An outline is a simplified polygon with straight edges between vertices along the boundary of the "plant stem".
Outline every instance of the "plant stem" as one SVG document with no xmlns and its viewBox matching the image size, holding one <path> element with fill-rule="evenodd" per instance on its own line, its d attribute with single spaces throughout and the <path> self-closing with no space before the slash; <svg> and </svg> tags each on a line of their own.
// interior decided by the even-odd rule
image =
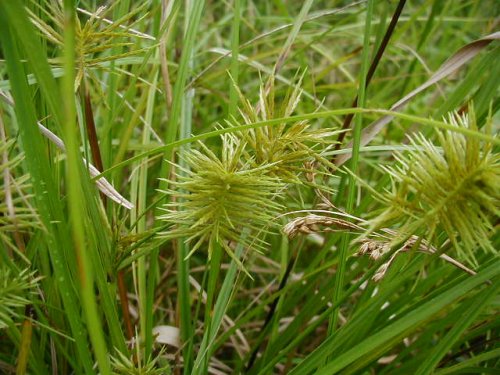
<svg viewBox="0 0 500 375">
<path fill-rule="evenodd" d="M 31 320 L 33 318 L 34 312 L 33 306 L 27 305 L 25 311 L 26 317 L 22 324 L 21 335 L 21 339 L 20 348 L 17 360 L 16 375 L 25 375 L 28 363 L 31 347 L 33 324 Z"/>
<path fill-rule="evenodd" d="M 74 89 L 75 79 L 75 55 L 76 5 L 74 0 L 65 0 L 64 5 L 65 20 L 64 25 L 64 69 L 63 88 L 64 130 L 67 153 L 67 166 L 66 174 L 68 190 L 68 201 L 72 234 L 79 268 L 78 273 L 80 283 L 82 306 L 86 319 L 90 337 L 100 372 L 105 375 L 111 373 L 107 350 L 94 292 L 94 278 L 91 261 L 86 247 L 85 232 L 85 214 L 81 199 L 82 193 L 81 174 L 82 168 L 77 135 L 76 113 Z"/>
<path fill-rule="evenodd" d="M 236 116 L 238 111 L 237 103 L 238 101 L 238 96 L 236 90 L 235 85 L 238 85 L 239 77 L 239 63 L 238 59 L 239 55 L 240 33 L 240 23 L 242 2 L 245 0 L 234 0 L 233 13 L 233 21 L 231 35 L 231 52 L 231 75 L 234 81 L 234 85 L 229 80 L 229 105 L 228 109 L 229 119 L 232 116 Z"/>
<path fill-rule="evenodd" d="M 362 61 L 359 79 L 359 85 L 358 94 L 360 107 L 364 107 L 365 103 L 365 93 L 367 78 L 367 73 L 369 58 L 370 33 L 371 29 L 371 21 L 373 13 L 374 4 L 374 0 L 368 0 L 367 11 L 366 10 L 364 41 L 362 57 Z M 334 302 L 340 299 L 343 292 L 345 272 L 349 247 L 350 235 L 344 232 L 339 251 L 339 261 L 336 273 L 333 300 Z M 354 131 L 352 156 L 350 166 L 351 172 L 356 173 L 358 165 L 360 142 L 362 122 L 362 114 L 357 114 Z M 356 181 L 352 175 L 349 175 L 348 194 L 346 208 L 346 212 L 351 213 L 353 209 L 354 205 L 356 186 Z M 328 335 L 332 335 L 336 329 L 340 307 L 334 310 L 329 320 Z"/>
<path fill-rule="evenodd" d="M 247 372 L 251 369 L 254 364 L 258 354 L 263 342 L 267 335 L 265 334 L 270 323 L 274 315 L 280 299 L 281 295 L 275 298 L 269 305 L 269 310 L 266 316 L 264 323 L 260 329 L 260 333 L 259 338 L 251 354 L 246 367 L 245 372 Z M 286 285 L 290 274 L 296 261 L 296 256 L 292 256 L 289 261 L 286 268 L 285 272 L 282 278 L 279 283 L 278 292 L 282 291 Z"/>
<path fill-rule="evenodd" d="M 214 312 L 213 307 L 213 302 L 216 294 L 218 277 L 220 272 L 221 261 L 223 253 L 224 252 L 220 244 L 216 243 L 213 247 L 210 262 L 210 269 L 208 278 L 207 295 L 205 310 L 204 331 L 208 333 L 212 330 L 212 320 Z M 201 346 L 205 348 L 206 352 L 200 352 L 199 354 L 193 370 L 193 374 L 204 374 L 208 373 L 208 368 L 210 357 L 210 345 Z M 206 339 L 210 339 L 209 334 Z"/>
<path fill-rule="evenodd" d="M 391 19 L 391 21 L 372 61 L 366 77 L 365 88 L 367 88 L 376 70 L 384 52 L 392 36 L 405 4 L 407 0 L 399 0 L 398 5 Z M 343 130 L 349 129 L 351 123 L 355 113 L 349 113 L 345 118 L 342 127 Z M 347 132 L 341 132 L 337 140 L 338 144 L 336 146 L 337 151 L 341 146 Z M 351 107 L 361 107 L 358 102 L 359 96 L 359 91 L 352 103 Z"/>
</svg>

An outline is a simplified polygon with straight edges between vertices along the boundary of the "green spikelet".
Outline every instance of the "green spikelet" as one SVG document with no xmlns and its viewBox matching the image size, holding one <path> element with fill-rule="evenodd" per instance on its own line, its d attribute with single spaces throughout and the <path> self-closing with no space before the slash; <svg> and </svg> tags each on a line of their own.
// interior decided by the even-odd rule
<svg viewBox="0 0 500 375">
<path fill-rule="evenodd" d="M 129 357 L 117 350 L 115 355 L 111 356 L 110 360 L 113 371 L 112 374 L 117 375 L 167 375 L 171 374 L 171 370 L 166 359 L 164 357 L 164 350 L 161 350 L 155 357 L 143 358 L 141 355 L 141 350 L 138 344 L 136 344 L 135 356 Z"/>
<path fill-rule="evenodd" d="M 86 14 L 88 18 L 85 23 L 81 23 L 79 17 L 76 17 L 76 43 L 75 50 L 78 71 L 76 75 L 75 90 L 80 84 L 85 74 L 96 80 L 89 67 L 98 67 L 103 63 L 135 55 L 145 50 L 135 49 L 133 40 L 138 38 L 147 39 L 154 39 L 154 38 L 133 30 L 134 24 L 140 20 L 133 19 L 143 10 L 144 6 L 140 6 L 121 18 L 112 22 L 106 21 L 106 17 L 110 16 L 112 11 L 121 1 L 115 1 L 110 7 L 100 6 L 95 12 Z M 62 48 L 64 44 L 64 12 L 61 4 L 57 2 L 47 2 L 41 5 L 34 1 L 33 6 L 38 12 L 29 11 L 31 21 L 46 41 L 58 48 Z M 121 47 L 127 47 L 129 51 L 117 54 L 110 54 L 109 52 Z M 58 65 L 62 62 L 58 59 L 54 59 L 50 62 Z M 36 13 L 44 14 L 44 17 L 39 17 Z M 44 18 L 51 22 L 46 22 Z"/>
<path fill-rule="evenodd" d="M 3 266 L 0 269 L 0 330 L 7 327 L 14 322 L 21 319 L 21 317 L 24 313 L 24 307 L 32 302 L 30 302 L 29 294 L 35 293 L 36 286 L 39 279 L 34 277 L 34 273 L 31 273 L 26 269 L 21 272 L 17 275 L 13 275 L 11 271 Z"/>
<path fill-rule="evenodd" d="M 200 151 L 192 150 L 184 158 L 189 170 L 184 170 L 185 176 L 177 175 L 174 181 L 167 181 L 172 188 L 164 192 L 171 197 L 171 202 L 164 207 L 167 213 L 158 218 L 174 225 L 172 229 L 161 235 L 168 239 L 184 237 L 192 243 L 191 254 L 201 248 L 204 243 L 208 244 L 208 252 L 210 257 L 216 243 L 222 246 L 231 257 L 235 258 L 229 242 L 238 242 L 257 250 L 261 249 L 265 244 L 263 239 L 256 234 L 276 225 L 275 220 L 283 208 L 279 202 L 289 184 L 301 182 L 301 173 L 308 170 L 305 165 L 318 161 L 324 164 L 329 164 L 327 160 L 321 156 L 321 145 L 329 145 L 335 131 L 328 129 L 313 130 L 308 122 L 302 121 L 293 124 L 280 124 L 227 133 L 222 138 L 222 149 L 220 157 L 200 143 Z M 301 92 L 300 85 L 302 78 L 285 96 L 279 105 L 275 99 L 274 77 L 270 77 L 266 87 L 261 87 L 258 105 L 254 107 L 244 96 L 239 88 L 235 85 L 241 104 L 240 113 L 244 123 L 249 124 L 260 121 L 291 116 L 300 100 Z M 226 122 L 229 127 L 239 124 L 235 118 Z"/>
<path fill-rule="evenodd" d="M 13 233 L 25 233 L 34 228 L 40 228 L 41 226 L 39 219 L 31 203 L 31 197 L 28 193 L 31 187 L 29 182 L 30 176 L 26 174 L 18 177 L 15 176 L 19 165 L 24 158 L 24 154 L 18 152 L 16 157 L 11 158 L 10 155 L 13 148 L 15 148 L 14 140 L 0 140 L 0 240 L 7 244 L 11 248 L 15 248 L 15 243 L 12 239 Z"/>
<path fill-rule="evenodd" d="M 166 213 L 159 218 L 177 226 L 162 236 L 169 238 L 186 237 L 188 241 L 193 242 L 191 253 L 199 249 L 204 243 L 208 243 L 209 256 L 217 242 L 233 257 L 228 241 L 241 241 L 243 230 L 260 231 L 270 224 L 281 209 L 281 205 L 275 200 L 284 186 L 277 178 L 268 175 L 270 165 L 252 167 L 253 161 L 242 159 L 244 144 L 229 137 L 223 137 L 222 154 L 220 158 L 200 143 L 202 151 L 193 150 L 184 158 L 190 169 L 185 177 L 179 175 L 175 181 L 168 181 L 173 188 L 165 193 L 176 199 L 165 206 Z M 262 241 L 246 237 L 245 246 L 260 248 Z"/>
<path fill-rule="evenodd" d="M 298 174 L 305 169 L 304 164 L 310 162 L 317 162 L 321 165 L 334 168 L 325 157 L 321 156 L 321 150 L 333 143 L 334 135 L 339 132 L 329 128 L 319 129 L 314 129 L 308 121 L 299 121 L 290 125 L 282 124 L 275 126 L 265 126 L 240 132 L 236 135 L 247 143 L 247 152 L 249 156 L 254 158 L 256 165 L 272 164 L 270 173 L 288 182 L 299 182 Z M 240 114 L 245 124 L 273 119 L 290 117 L 295 111 L 300 101 L 302 93 L 301 85 L 303 74 L 294 87 L 287 92 L 280 104 L 276 99 L 274 81 L 274 76 L 269 77 L 267 84 L 260 88 L 258 104 L 254 107 L 245 97 L 239 88 L 235 86 L 241 103 Z M 237 120 L 233 118 L 232 122 L 227 122 L 228 126 L 240 125 Z"/>
<path fill-rule="evenodd" d="M 392 191 L 375 195 L 388 207 L 381 215 L 370 222 L 370 232 L 393 225 L 399 225 L 401 236 L 395 242 L 416 233 L 432 241 L 441 230 L 445 232 L 459 256 L 472 264 L 477 265 L 474 253 L 478 248 L 495 253 L 495 249 L 489 240 L 494 231 L 494 220 L 499 217 L 500 187 L 500 159 L 493 149 L 492 143 L 451 131 L 437 131 L 440 149 L 419 133 L 410 140 L 415 149 L 406 155 L 401 153 L 396 154 L 397 166 L 384 168 L 393 180 Z M 453 126 L 479 131 L 472 109 L 469 116 L 450 115 L 448 121 Z M 482 131 L 488 132 L 488 127 L 484 127 Z"/>
</svg>

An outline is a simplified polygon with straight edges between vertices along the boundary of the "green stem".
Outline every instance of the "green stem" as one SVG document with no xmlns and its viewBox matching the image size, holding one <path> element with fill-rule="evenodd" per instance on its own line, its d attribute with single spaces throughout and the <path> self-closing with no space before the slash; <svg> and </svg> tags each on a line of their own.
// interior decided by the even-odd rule
<svg viewBox="0 0 500 375">
<path fill-rule="evenodd" d="M 31 320 L 32 319 L 30 311 L 33 311 L 33 306 L 29 305 L 25 309 L 26 313 L 26 317 L 22 324 L 20 348 L 19 353 L 17 358 L 16 375 L 25 375 L 29 359 L 32 342 L 32 338 L 33 324 Z"/>
<path fill-rule="evenodd" d="M 211 330 L 213 314 L 214 314 L 213 303 L 217 288 L 217 283 L 220 270 L 222 256 L 224 252 L 220 244 L 216 243 L 213 247 L 211 254 L 210 265 L 210 269 L 208 278 L 207 297 L 205 308 L 205 312 L 204 331 L 208 334 Z M 203 345 L 202 343 L 201 350 L 208 352 L 199 352 L 193 371 L 193 374 L 204 374 L 208 373 L 208 367 L 210 356 L 210 345 Z M 207 341 L 209 338 L 206 334 L 203 341 Z"/>
<path fill-rule="evenodd" d="M 151 354 L 153 346 L 153 338 L 152 334 L 154 309 L 153 304 L 158 262 L 153 252 L 151 257 L 141 257 L 138 261 L 138 274 L 140 305 L 141 309 L 140 314 L 141 332 L 141 336 L 144 340 L 144 358 L 149 358 Z M 158 79 L 158 72 L 155 68 L 153 71 L 152 84 L 149 89 L 145 116 L 145 120 L 148 126 L 144 126 L 142 143 L 147 145 L 150 141 L 150 128 L 152 128 L 156 88 Z M 141 164 L 138 176 L 138 187 L 137 214 L 140 215 L 144 212 L 147 206 L 148 178 L 148 168 L 147 164 Z M 147 230 L 146 217 L 142 216 L 138 221 L 137 229 L 138 233 L 143 233 Z"/>
<path fill-rule="evenodd" d="M 79 268 L 79 276 L 82 306 L 87 323 L 90 339 L 92 343 L 100 372 L 105 375 L 111 373 L 106 344 L 98 311 L 94 290 L 94 277 L 89 253 L 86 249 L 85 230 L 85 211 L 81 201 L 82 191 L 80 181 L 82 177 L 80 173 L 82 169 L 78 138 L 74 89 L 75 79 L 75 61 L 76 5 L 74 0 L 65 0 L 64 5 L 65 22 L 64 27 L 64 68 L 63 87 L 64 131 L 67 154 L 67 169 L 66 173 L 71 230 Z"/>
<path fill-rule="evenodd" d="M 385 116 L 392 116 L 412 123 L 415 125 L 423 125 L 458 133 L 464 134 L 466 136 L 490 142 L 495 145 L 500 145 L 500 139 L 488 135 L 481 132 L 465 128 L 453 126 L 444 122 L 413 115 L 406 114 L 388 110 L 380 109 L 350 108 L 341 109 L 310 113 L 282 118 L 278 118 L 237 126 L 219 129 L 171 142 L 134 156 L 111 167 L 92 179 L 95 180 L 105 176 L 136 161 L 152 156 L 170 151 L 180 146 L 219 136 L 223 134 L 234 133 L 250 129 L 254 129 L 267 126 L 274 126 L 290 124 L 305 120 L 309 120 L 326 118 L 344 115 L 351 113 L 360 114 L 379 114 Z"/>
<path fill-rule="evenodd" d="M 229 109 L 228 111 L 229 117 L 237 115 L 238 108 L 237 106 L 238 96 L 235 85 L 238 85 L 239 77 L 239 68 L 238 55 L 239 57 L 240 29 L 241 7 L 242 0 L 234 0 L 234 11 L 232 28 L 231 43 L 231 48 L 232 52 L 231 57 L 231 75 L 235 84 L 229 83 Z"/>
<path fill-rule="evenodd" d="M 369 0 L 366 15 L 364 40 L 361 69 L 360 72 L 358 101 L 360 107 L 364 107 L 365 103 L 366 82 L 369 63 L 369 54 L 371 21 L 373 12 L 374 0 Z M 334 303 L 341 298 L 343 292 L 345 272 L 349 247 L 350 235 L 346 233 L 343 235 L 341 245 L 339 251 L 339 260 L 335 280 L 333 300 Z M 359 152 L 361 141 L 362 115 L 360 112 L 356 117 L 353 135 L 353 147 L 350 167 L 351 171 L 355 174 L 358 168 Z M 350 214 L 353 210 L 355 198 L 356 186 L 356 180 L 351 174 L 349 177 L 347 202 L 346 207 L 346 212 Z M 336 328 L 340 308 L 336 308 L 333 312 L 329 320 L 328 334 L 332 335 Z"/>
<path fill-rule="evenodd" d="M 195 39 L 200 23 L 205 1 L 186 1 L 185 23 L 183 39 L 183 48 L 175 83 L 169 122 L 164 138 L 166 143 L 179 142 L 189 138 L 191 131 L 193 89 L 186 91 L 186 83 L 193 70 L 195 51 Z M 189 260 L 185 258 L 189 253 L 189 246 L 182 240 L 176 241 L 177 249 L 177 281 L 179 290 L 178 299 L 179 323 L 183 345 L 184 373 L 190 373 L 192 365 L 193 339 L 194 331 L 192 321 L 189 275 Z M 164 162 L 161 168 L 161 175 L 168 178 L 170 171 L 170 163 Z M 172 153 L 173 148 L 162 150 L 165 154 L 165 160 L 170 161 L 175 160 Z M 180 153 L 185 153 L 189 147 L 182 147 Z M 165 189 L 166 183 L 160 183 L 160 189 Z M 179 162 L 181 166 L 185 167 L 182 157 Z M 190 143 L 184 141 L 184 146 Z"/>
</svg>

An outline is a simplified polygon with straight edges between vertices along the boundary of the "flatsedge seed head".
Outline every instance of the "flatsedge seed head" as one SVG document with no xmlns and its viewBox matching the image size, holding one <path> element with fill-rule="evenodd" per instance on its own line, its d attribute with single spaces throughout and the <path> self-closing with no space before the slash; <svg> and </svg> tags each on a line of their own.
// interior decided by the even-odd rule
<svg viewBox="0 0 500 375">
<path fill-rule="evenodd" d="M 269 173 L 287 182 L 294 183 L 300 182 L 299 176 L 304 164 L 313 161 L 321 165 L 333 167 L 326 158 L 322 156 L 322 151 L 333 143 L 338 130 L 329 128 L 314 129 L 308 121 L 304 120 L 291 123 L 286 123 L 270 126 L 263 126 L 237 132 L 234 136 L 247 143 L 245 153 L 254 160 L 255 165 L 261 165 L 265 164 L 270 166 Z M 240 114 L 244 124 L 250 124 L 280 118 L 287 118 L 293 115 L 300 101 L 302 93 L 301 85 L 305 70 L 299 77 L 298 82 L 289 89 L 282 100 L 278 102 L 275 91 L 274 76 L 270 76 L 266 83 L 260 86 L 258 103 L 253 107 L 239 88 L 235 85 L 241 103 Z M 237 119 L 226 122 L 228 126 L 233 127 L 241 125 Z"/>
<path fill-rule="evenodd" d="M 192 245 L 191 253 L 207 244 L 210 255 L 216 242 L 229 251 L 226 243 L 233 241 L 241 243 L 243 230 L 260 231 L 273 224 L 273 220 L 283 207 L 276 201 L 285 185 L 274 177 L 268 175 L 265 165 L 255 169 L 241 158 L 242 146 L 229 137 L 223 137 L 223 156 L 219 158 L 206 148 L 201 151 L 193 150 L 183 158 L 189 168 L 183 173 L 177 175 L 175 181 L 171 181 L 171 189 L 166 193 L 174 199 L 164 206 L 165 214 L 158 218 L 176 226 L 162 236 L 169 238 L 185 237 Z M 262 242 L 247 237 L 243 245 L 258 248 L 262 246 Z"/>
<path fill-rule="evenodd" d="M 477 249 L 498 253 L 490 240 L 491 235 L 495 233 L 494 224 L 500 212 L 500 156 L 493 151 L 493 143 L 470 135 L 465 135 L 458 130 L 465 129 L 486 133 L 487 125 L 480 130 L 476 124 L 472 108 L 467 116 L 452 114 L 445 120 L 457 130 L 437 130 L 437 146 L 421 134 L 411 137 L 412 152 L 396 154 L 397 166 L 383 168 L 392 177 L 392 190 L 382 194 L 374 192 L 376 197 L 387 207 L 381 214 L 370 222 L 369 233 L 384 227 L 398 225 L 399 241 L 403 241 L 411 235 L 417 235 L 432 240 L 436 233 L 444 231 L 455 249 L 459 257 L 474 265 L 478 265 L 474 254 Z"/>
</svg>

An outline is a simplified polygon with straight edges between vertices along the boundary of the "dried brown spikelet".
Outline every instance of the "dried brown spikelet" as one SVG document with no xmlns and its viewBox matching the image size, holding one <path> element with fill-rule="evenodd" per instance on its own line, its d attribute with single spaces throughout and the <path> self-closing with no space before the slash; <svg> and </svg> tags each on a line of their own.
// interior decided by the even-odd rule
<svg viewBox="0 0 500 375">
<path fill-rule="evenodd" d="M 328 232 L 340 230 L 360 230 L 360 227 L 352 223 L 345 220 L 321 215 L 310 214 L 304 217 L 298 217 L 289 222 L 283 227 L 283 231 L 289 238 L 293 238 L 298 234 L 309 234 L 321 232 Z"/>
<path fill-rule="evenodd" d="M 420 239 L 416 236 L 411 236 L 399 249 L 395 250 L 388 260 L 380 266 L 372 278 L 376 282 L 380 281 L 385 275 L 390 266 L 399 253 L 406 252 L 413 250 L 417 244 L 419 246 L 415 249 L 420 252 L 432 255 L 436 253 L 436 249 L 428 244 L 427 241 Z M 355 256 L 359 256 L 368 255 L 371 259 L 375 261 L 381 258 L 391 250 L 391 241 L 389 240 L 385 241 L 370 239 L 361 239 L 361 245 Z M 464 271 L 472 275 L 476 275 L 474 271 L 449 256 L 445 254 L 440 254 L 439 257 L 447 262 Z M 397 232 L 388 229 L 384 229 L 385 232 L 394 236 L 397 236 Z"/>
</svg>

